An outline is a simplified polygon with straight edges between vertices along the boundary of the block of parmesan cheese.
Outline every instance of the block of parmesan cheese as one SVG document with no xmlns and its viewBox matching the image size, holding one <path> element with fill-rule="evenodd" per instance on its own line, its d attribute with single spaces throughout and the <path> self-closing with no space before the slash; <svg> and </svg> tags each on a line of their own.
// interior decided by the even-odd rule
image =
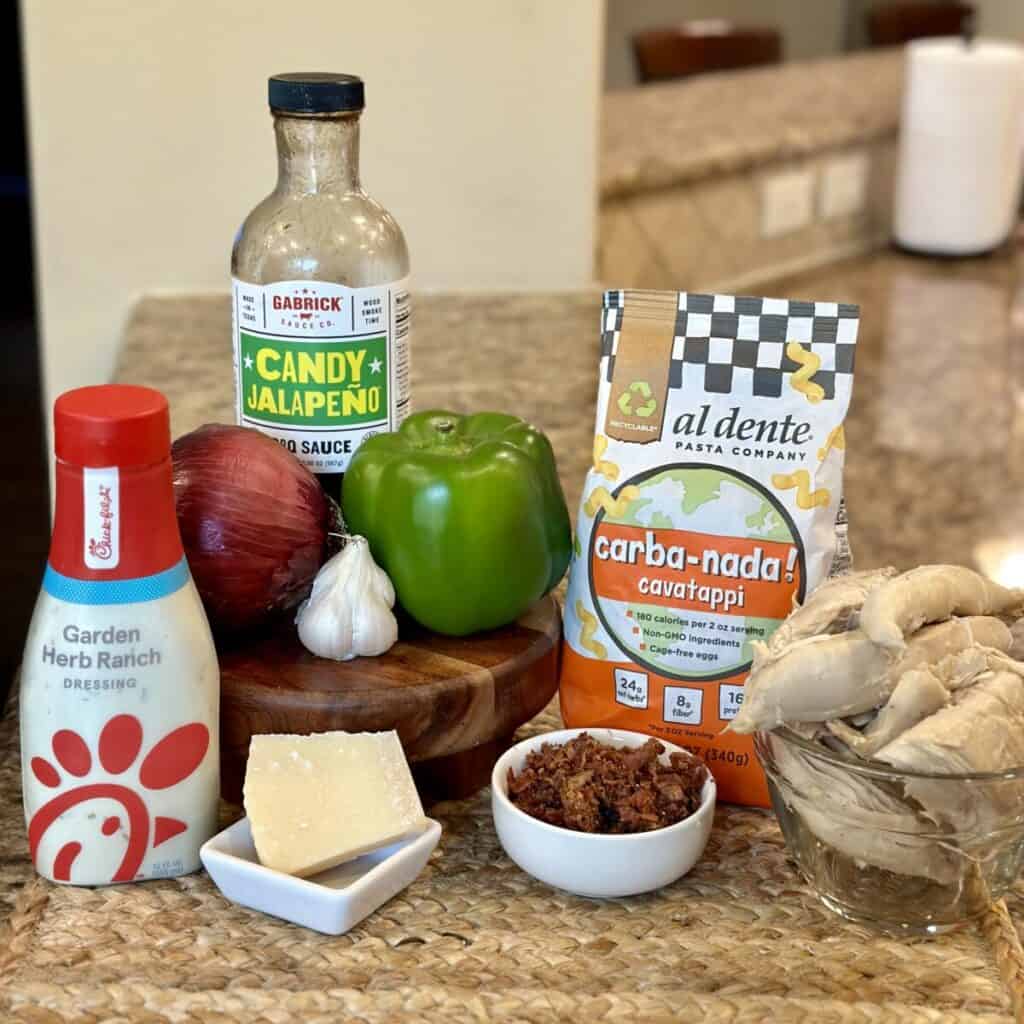
<svg viewBox="0 0 1024 1024">
<path fill-rule="evenodd" d="M 340 731 L 309 735 L 254 735 L 251 741 L 244 786 L 244 803 L 259 860 L 266 867 L 301 877 L 315 874 L 421 830 L 425 825 L 424 812 L 396 731 L 352 734 Z"/>
</svg>

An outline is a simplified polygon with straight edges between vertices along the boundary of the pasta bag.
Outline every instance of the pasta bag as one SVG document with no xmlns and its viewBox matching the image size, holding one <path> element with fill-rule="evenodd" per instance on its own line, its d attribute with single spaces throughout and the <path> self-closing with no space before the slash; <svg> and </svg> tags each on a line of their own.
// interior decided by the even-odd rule
<svg viewBox="0 0 1024 1024">
<path fill-rule="evenodd" d="M 845 442 L 843 426 L 852 391 L 858 308 L 841 303 L 630 290 L 605 293 L 594 449 L 580 507 L 565 612 L 565 642 L 559 694 L 567 727 L 618 727 L 663 738 L 701 753 L 716 778 L 721 800 L 767 807 L 768 791 L 750 738 L 723 731 L 742 705 L 745 682 L 757 645 L 765 643 L 794 606 L 825 578 L 850 567 L 841 495 Z"/>
</svg>

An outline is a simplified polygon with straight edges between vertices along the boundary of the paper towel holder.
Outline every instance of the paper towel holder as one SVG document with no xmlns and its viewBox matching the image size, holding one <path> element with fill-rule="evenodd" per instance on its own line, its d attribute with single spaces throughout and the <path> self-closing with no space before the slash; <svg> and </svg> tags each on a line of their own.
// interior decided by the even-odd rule
<svg viewBox="0 0 1024 1024">
<path fill-rule="evenodd" d="M 908 45 L 900 133 L 892 241 L 904 251 L 938 257 L 969 258 L 993 252 L 1004 245 L 1018 221 L 1024 161 L 1021 145 L 1024 122 L 1024 48 L 1011 42 L 975 38 L 973 22 L 967 22 L 959 36 L 917 40 Z"/>
</svg>

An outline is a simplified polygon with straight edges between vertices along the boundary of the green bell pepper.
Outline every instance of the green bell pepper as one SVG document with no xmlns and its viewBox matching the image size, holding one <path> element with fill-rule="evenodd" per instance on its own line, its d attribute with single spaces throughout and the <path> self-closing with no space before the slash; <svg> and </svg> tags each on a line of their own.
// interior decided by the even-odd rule
<svg viewBox="0 0 1024 1024">
<path fill-rule="evenodd" d="M 400 604 L 417 622 L 436 632 L 459 636 L 502 626 L 516 619 L 561 580 L 571 556 L 571 526 L 551 446 L 543 433 L 512 415 L 488 412 L 465 416 L 437 409 L 412 415 L 397 431 L 367 437 L 349 463 L 342 485 L 343 513 L 350 532 L 366 536 L 375 560 L 390 575 Z"/>
</svg>

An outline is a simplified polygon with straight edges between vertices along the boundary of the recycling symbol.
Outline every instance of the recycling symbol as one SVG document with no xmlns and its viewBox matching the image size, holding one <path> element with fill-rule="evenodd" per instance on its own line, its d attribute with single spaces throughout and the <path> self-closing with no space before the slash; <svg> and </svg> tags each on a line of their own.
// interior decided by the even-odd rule
<svg viewBox="0 0 1024 1024">
<path fill-rule="evenodd" d="M 653 397 L 650 385 L 645 380 L 636 380 L 629 384 L 627 388 L 621 393 L 617 401 L 618 410 L 625 416 L 634 416 L 642 418 L 652 417 L 657 409 L 657 399 Z M 633 405 L 633 395 L 638 395 L 645 401 L 634 409 Z"/>
</svg>

